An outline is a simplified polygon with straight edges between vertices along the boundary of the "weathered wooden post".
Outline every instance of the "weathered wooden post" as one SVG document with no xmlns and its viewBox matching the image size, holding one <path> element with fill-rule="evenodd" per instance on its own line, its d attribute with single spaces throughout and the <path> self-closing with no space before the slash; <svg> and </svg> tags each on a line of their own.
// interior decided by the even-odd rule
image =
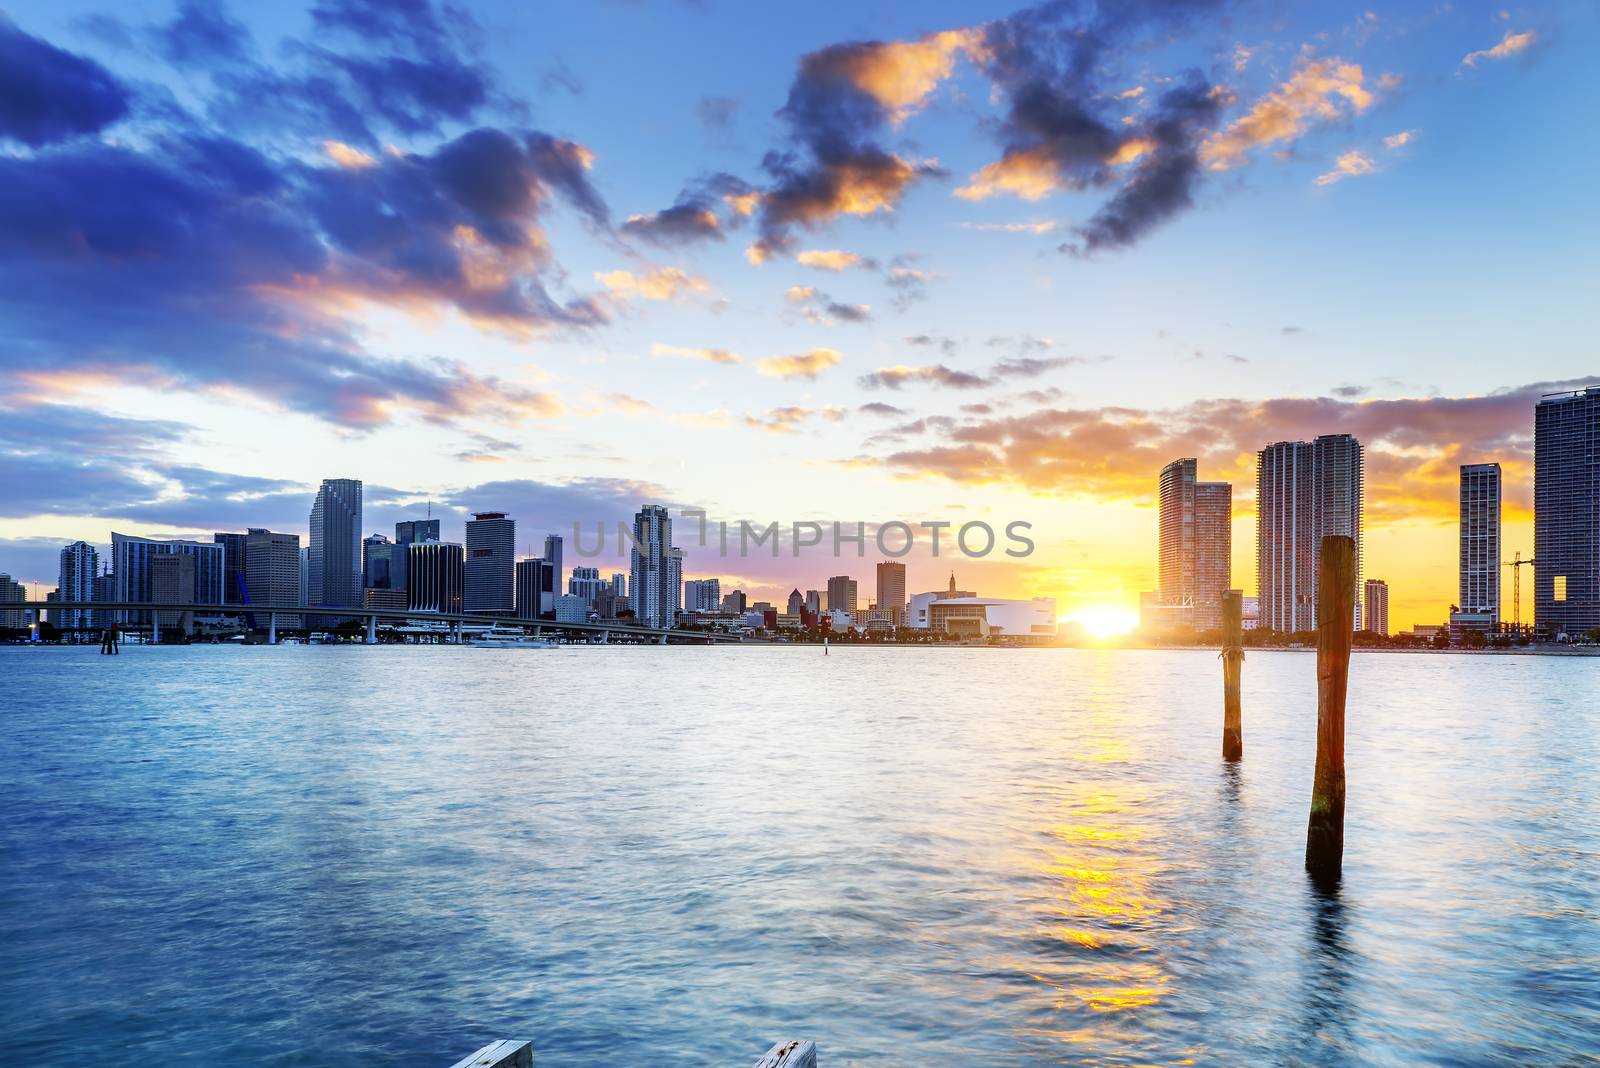
<svg viewBox="0 0 1600 1068">
<path fill-rule="evenodd" d="M 1317 605 L 1318 643 L 1317 651 L 1318 719 L 1315 776 L 1308 825 L 1305 866 L 1313 881 L 1326 889 L 1336 885 L 1341 877 L 1345 799 L 1345 714 L 1349 663 L 1353 636 L 1356 558 L 1354 539 L 1346 536 L 1327 536 L 1322 541 L 1318 570 Z"/>
<path fill-rule="evenodd" d="M 1242 590 L 1229 590 L 1222 593 L 1222 657 L 1224 672 L 1224 717 L 1222 751 L 1224 761 L 1239 761 L 1242 757 L 1242 716 L 1240 687 L 1244 655 L 1242 643 Z"/>
<path fill-rule="evenodd" d="M 457 1062 L 452 1068 L 533 1068 L 533 1047 L 531 1041 L 519 1040 L 500 1040 L 490 1043 L 466 1058 Z"/>
<path fill-rule="evenodd" d="M 812 1041 L 797 1040 L 776 1044 L 761 1058 L 755 1064 L 752 1068 L 817 1068 L 816 1046 Z"/>
</svg>

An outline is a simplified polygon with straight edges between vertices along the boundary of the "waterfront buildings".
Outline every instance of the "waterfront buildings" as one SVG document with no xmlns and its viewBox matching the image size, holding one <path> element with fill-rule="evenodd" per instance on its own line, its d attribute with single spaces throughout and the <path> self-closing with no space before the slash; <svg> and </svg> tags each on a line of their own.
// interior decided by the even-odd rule
<svg viewBox="0 0 1600 1068">
<path fill-rule="evenodd" d="M 247 581 L 246 595 L 250 604 L 273 606 L 302 604 L 299 596 L 302 585 L 302 553 L 299 535 L 275 532 L 262 528 L 250 528 L 245 535 L 244 568 Z M 301 626 L 301 618 L 296 615 L 280 615 L 277 621 L 279 626 L 291 628 Z M 254 625 L 259 628 L 266 624 L 267 620 L 257 619 Z"/>
<path fill-rule="evenodd" d="M 1576 637 L 1600 626 L 1600 385 L 1540 399 L 1535 411 L 1535 532 L 1534 603 L 1536 632 L 1542 638 Z"/>
<path fill-rule="evenodd" d="M 245 546 L 246 533 L 219 532 L 213 534 L 213 542 L 222 546 L 224 563 L 223 582 L 223 604 L 243 604 L 246 575 Z"/>
<path fill-rule="evenodd" d="M 364 585 L 364 590 L 393 590 L 403 588 L 403 584 L 396 582 L 397 575 L 396 558 L 404 553 L 404 547 L 392 542 L 384 535 L 374 533 L 362 541 Z"/>
<path fill-rule="evenodd" d="M 890 625 L 897 626 L 904 622 L 907 599 L 906 592 L 906 570 L 904 564 L 896 561 L 883 561 L 876 564 L 876 608 L 889 612 Z"/>
<path fill-rule="evenodd" d="M 636 619 L 642 626 L 671 628 L 680 609 L 682 552 L 671 546 L 671 520 L 667 508 L 655 505 L 646 505 L 635 515 L 632 534 L 630 600 Z"/>
<path fill-rule="evenodd" d="M 466 523 L 464 607 L 467 612 L 512 615 L 515 609 L 515 522 L 503 512 L 479 512 Z M 559 539 L 555 550 L 559 558 Z"/>
<path fill-rule="evenodd" d="M 1028 641 L 1052 641 L 1057 635 L 1056 600 L 1045 596 L 1026 600 L 979 597 L 974 591 L 957 590 L 953 573 L 948 589 L 915 594 L 909 600 L 904 625 L 914 630 L 931 630 L 969 638 L 1012 638 Z"/>
<path fill-rule="evenodd" d="M 1502 486 L 1500 465 L 1496 463 L 1461 465 L 1459 493 L 1459 585 L 1457 611 L 1451 617 L 1452 631 L 1475 630 L 1491 633 L 1498 632 L 1500 612 L 1501 536 Z"/>
<path fill-rule="evenodd" d="M 814 617 L 819 616 L 823 609 L 822 599 L 822 595 L 820 591 L 814 589 L 806 591 L 805 600 L 805 610 Z"/>
<path fill-rule="evenodd" d="M 551 570 L 550 579 L 552 592 L 558 595 L 564 587 L 563 550 L 563 540 L 560 535 L 549 534 L 545 537 L 543 558 L 549 563 Z"/>
<path fill-rule="evenodd" d="M 588 623 L 590 608 L 589 604 L 583 597 L 567 594 L 555 598 L 555 620 L 560 623 Z"/>
<path fill-rule="evenodd" d="M 843 611 L 853 616 L 857 608 L 857 584 L 855 580 L 846 575 L 829 577 L 826 584 L 827 608 L 831 611 Z"/>
<path fill-rule="evenodd" d="M 1257 554 L 1262 628 L 1283 632 L 1308 631 L 1316 628 L 1316 575 L 1321 542 L 1325 536 L 1342 535 L 1354 538 L 1357 560 L 1355 619 L 1357 630 L 1362 627 L 1360 598 L 1363 537 L 1364 454 L 1362 444 L 1351 435 L 1323 435 L 1310 442 L 1277 442 L 1259 451 L 1257 459 Z"/>
<path fill-rule="evenodd" d="M 721 605 L 721 609 L 725 613 L 740 615 L 746 612 L 748 604 L 747 597 L 743 591 L 736 589 L 724 596 Z"/>
<path fill-rule="evenodd" d="M 464 571 L 465 558 L 463 546 L 455 543 L 430 541 L 407 544 L 407 610 L 421 612 L 460 613 L 463 609 Z"/>
<path fill-rule="evenodd" d="M 583 598 L 586 604 L 592 607 L 606 583 L 599 575 L 597 567 L 575 567 L 568 582 L 568 594 Z"/>
<path fill-rule="evenodd" d="M 76 541 L 62 548 L 60 552 L 57 585 L 58 600 L 65 604 L 94 601 L 99 570 L 99 553 L 94 547 L 83 541 Z M 59 627 L 75 629 L 92 627 L 96 621 L 94 612 L 87 610 L 62 609 L 52 611 L 52 621 Z"/>
<path fill-rule="evenodd" d="M 196 603 L 196 558 L 193 554 L 169 552 L 154 555 L 149 562 L 149 568 L 152 600 L 165 603 L 188 604 Z M 154 613 L 162 628 L 178 628 L 186 635 L 193 632 L 194 612 L 186 611 L 158 611 Z"/>
<path fill-rule="evenodd" d="M 687 612 L 718 612 L 721 606 L 722 600 L 719 578 L 689 580 L 683 583 L 682 611 Z"/>
<path fill-rule="evenodd" d="M 1364 629 L 1372 633 L 1385 637 L 1389 635 L 1388 588 L 1387 583 L 1380 579 L 1367 579 L 1364 585 L 1363 619 L 1365 624 Z"/>
<path fill-rule="evenodd" d="M 363 603 L 362 542 L 362 481 L 353 479 L 326 479 L 321 483 L 309 517 L 308 594 L 311 605 L 331 607 L 360 607 Z"/>
<path fill-rule="evenodd" d="M 22 602 L 28 599 L 25 587 L 16 581 L 8 574 L 0 573 L 0 605 Z M 26 609 L 0 609 L 0 628 L 19 629 L 28 626 Z"/>
<path fill-rule="evenodd" d="M 545 613 L 546 596 L 550 588 L 551 569 L 547 561 L 541 558 L 531 558 L 515 562 L 515 614 L 518 619 L 531 620 L 543 618 Z"/>
<path fill-rule="evenodd" d="M 1166 465 L 1160 473 L 1158 488 L 1158 587 L 1155 598 L 1142 603 L 1141 615 L 1160 625 L 1190 627 L 1197 630 L 1213 630 L 1221 628 L 1221 596 L 1231 585 L 1231 483 L 1197 481 L 1197 460 L 1183 457 Z"/>
<path fill-rule="evenodd" d="M 422 520 L 400 521 L 395 524 L 395 536 L 394 541 L 398 544 L 407 544 L 415 542 L 437 541 L 441 539 L 440 519 L 430 517 Z"/>
<path fill-rule="evenodd" d="M 114 600 L 122 602 L 149 602 L 156 599 L 152 582 L 152 564 L 159 555 L 173 554 L 194 557 L 192 603 L 207 605 L 223 605 L 223 585 L 225 566 L 224 548 L 221 544 L 174 540 L 162 541 L 112 532 L 112 569 L 114 577 Z M 137 626 L 149 625 L 151 621 L 149 612 L 126 610 L 119 613 L 123 624 Z"/>
</svg>

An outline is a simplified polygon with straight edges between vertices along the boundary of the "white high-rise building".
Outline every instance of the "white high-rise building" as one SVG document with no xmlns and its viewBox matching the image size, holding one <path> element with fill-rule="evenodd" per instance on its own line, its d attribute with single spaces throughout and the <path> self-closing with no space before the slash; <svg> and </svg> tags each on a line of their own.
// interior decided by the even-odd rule
<svg viewBox="0 0 1600 1068">
<path fill-rule="evenodd" d="M 335 607 L 362 607 L 364 586 L 362 545 L 362 481 L 350 479 L 324 479 L 317 494 L 309 517 L 308 568 L 308 596 L 312 605 Z"/>
<path fill-rule="evenodd" d="M 631 576 L 629 583 L 629 601 L 640 625 L 661 628 L 672 628 L 680 607 L 682 553 L 671 546 L 671 521 L 667 508 L 647 504 L 635 515 L 632 535 Z"/>
<path fill-rule="evenodd" d="M 1308 631 L 1316 628 L 1317 569 L 1322 538 L 1333 535 L 1350 536 L 1355 542 L 1357 570 L 1352 595 L 1355 627 L 1360 630 L 1363 547 L 1364 454 L 1362 444 L 1350 435 L 1323 435 L 1310 442 L 1278 442 L 1258 452 L 1257 495 L 1257 546 L 1261 628 L 1282 632 Z"/>
<path fill-rule="evenodd" d="M 596 599 L 605 587 L 605 581 L 599 577 L 598 569 L 593 567 L 575 567 L 568 582 L 568 595 L 582 597 L 586 605 L 592 607 Z"/>
<path fill-rule="evenodd" d="M 1166 618 L 1199 630 L 1221 629 L 1221 594 L 1231 587 L 1231 483 L 1197 481 L 1197 460 L 1183 457 L 1163 467 L 1159 483 L 1158 604 Z"/>
<path fill-rule="evenodd" d="M 57 589 L 58 601 L 65 603 L 94 601 L 96 597 L 96 583 L 99 567 L 98 551 L 86 542 L 78 541 L 61 548 Z M 95 613 L 90 610 L 53 610 L 52 616 L 57 626 L 70 629 L 89 628 L 95 624 Z"/>
<path fill-rule="evenodd" d="M 716 612 L 720 610 L 721 602 L 720 578 L 684 581 L 683 612 Z"/>
</svg>

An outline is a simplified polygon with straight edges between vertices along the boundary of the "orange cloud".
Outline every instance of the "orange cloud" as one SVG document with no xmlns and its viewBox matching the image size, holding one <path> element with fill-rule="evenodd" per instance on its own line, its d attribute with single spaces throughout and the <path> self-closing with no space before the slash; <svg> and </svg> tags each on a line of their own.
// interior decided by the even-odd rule
<svg viewBox="0 0 1600 1068">
<path fill-rule="evenodd" d="M 320 145 L 327 156 L 342 167 L 353 170 L 369 168 L 376 165 L 377 160 L 369 154 L 342 142 L 334 140 L 326 140 Z"/>
<path fill-rule="evenodd" d="M 820 417 L 836 422 L 843 419 L 845 412 L 843 408 L 833 406 L 817 409 L 795 406 L 787 406 L 770 410 L 764 417 L 747 415 L 745 419 L 746 425 L 770 433 L 789 433 L 798 428 L 801 424 L 814 417 Z"/>
<path fill-rule="evenodd" d="M 1334 169 L 1315 178 L 1315 184 L 1322 186 L 1330 185 L 1345 178 L 1366 175 L 1374 172 L 1376 168 L 1372 160 L 1358 150 L 1350 150 L 1338 156 Z"/>
<path fill-rule="evenodd" d="M 758 361 L 757 368 L 760 374 L 770 377 L 815 379 L 822 371 L 838 364 L 842 359 L 842 354 L 830 348 L 816 348 L 804 354 L 772 357 Z"/>
<path fill-rule="evenodd" d="M 595 272 L 594 278 L 603 285 L 611 296 L 619 300 L 642 299 L 660 301 L 674 301 L 681 297 L 707 291 L 709 286 L 705 279 L 692 275 L 679 267 L 658 267 L 637 275 L 630 271 L 621 269 L 608 272 Z"/>
<path fill-rule="evenodd" d="M 796 259 L 802 265 L 816 269 L 840 272 L 861 263 L 862 259 L 858 253 L 834 249 L 832 250 L 806 250 L 797 254 Z"/>
<path fill-rule="evenodd" d="M 650 348 L 651 355 L 661 357 L 675 357 L 724 364 L 738 364 L 743 362 L 743 358 L 739 353 L 719 348 L 707 348 L 683 347 L 658 343 L 653 343 Z"/>
<path fill-rule="evenodd" d="M 1373 94 L 1366 86 L 1362 66 L 1337 58 L 1303 62 L 1288 79 L 1256 103 L 1249 112 L 1204 142 L 1201 147 L 1201 158 L 1211 170 L 1224 170 L 1241 162 L 1253 148 L 1298 137 L 1315 121 L 1331 121 L 1345 114 L 1338 102 L 1344 101 L 1353 113 L 1364 111 L 1374 100 Z"/>
<path fill-rule="evenodd" d="M 1522 32 L 1508 31 L 1499 43 L 1488 49 L 1473 51 L 1463 57 L 1462 66 L 1475 66 L 1480 60 L 1487 59 L 1499 60 L 1523 52 L 1538 40 L 1537 32 L 1531 30 Z"/>
<path fill-rule="evenodd" d="M 889 115 L 892 122 L 899 123 L 922 105 L 937 86 L 951 75 L 957 54 L 980 56 L 984 53 L 982 28 L 969 28 L 933 33 L 916 40 L 877 43 L 820 54 L 820 63 L 833 67 L 832 73 L 843 77 L 874 99 Z"/>
</svg>

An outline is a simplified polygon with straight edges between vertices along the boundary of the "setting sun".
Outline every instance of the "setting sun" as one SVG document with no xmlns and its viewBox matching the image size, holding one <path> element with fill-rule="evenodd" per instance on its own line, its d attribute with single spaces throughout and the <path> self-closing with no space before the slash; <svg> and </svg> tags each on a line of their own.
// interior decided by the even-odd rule
<svg viewBox="0 0 1600 1068">
<path fill-rule="evenodd" d="M 1098 605 L 1081 609 L 1066 617 L 1066 621 L 1080 625 L 1092 638 L 1107 639 L 1124 635 L 1135 629 L 1139 623 L 1138 613 L 1120 605 Z"/>
</svg>

